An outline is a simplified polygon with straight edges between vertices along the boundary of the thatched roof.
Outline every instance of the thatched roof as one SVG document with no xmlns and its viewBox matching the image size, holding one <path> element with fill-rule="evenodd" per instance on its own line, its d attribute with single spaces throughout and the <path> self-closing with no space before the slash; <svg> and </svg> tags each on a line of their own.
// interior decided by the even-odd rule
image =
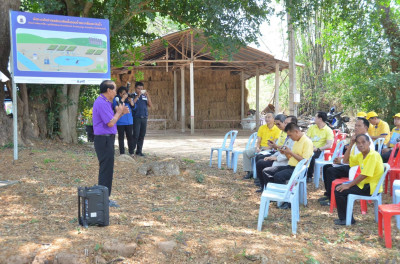
<svg viewBox="0 0 400 264">
<path fill-rule="evenodd" d="M 206 44 L 206 38 L 201 31 L 197 30 L 192 35 L 189 29 L 166 35 L 152 42 L 147 46 L 142 46 L 139 51 L 145 55 L 137 68 L 144 68 L 157 67 L 161 70 L 168 68 L 172 70 L 177 67 L 188 64 L 193 53 L 194 62 L 195 68 L 207 68 L 228 70 L 241 72 L 243 70 L 245 79 L 256 76 L 256 69 L 258 66 L 260 75 L 274 73 L 276 63 L 279 63 L 279 70 L 289 69 L 289 63 L 285 61 L 277 59 L 272 55 L 248 46 L 241 48 L 238 53 L 233 54 L 232 60 L 224 59 L 217 61 Z M 123 67 L 112 69 L 113 74 L 120 74 L 128 72 L 134 65 L 132 61 L 126 61 Z M 193 36 L 193 45 L 191 45 L 191 36 Z"/>
</svg>

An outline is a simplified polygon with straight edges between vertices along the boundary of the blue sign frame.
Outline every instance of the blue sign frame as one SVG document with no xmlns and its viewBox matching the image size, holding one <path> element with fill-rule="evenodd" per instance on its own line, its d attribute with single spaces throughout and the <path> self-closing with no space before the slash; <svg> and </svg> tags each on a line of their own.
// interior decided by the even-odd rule
<svg viewBox="0 0 400 264">
<path fill-rule="evenodd" d="M 110 55 L 109 28 L 109 21 L 105 19 L 99 19 L 63 16 L 32 13 L 14 11 L 10 11 L 10 21 L 12 57 L 12 71 L 15 83 L 42 83 L 65 84 L 99 84 L 102 80 L 111 78 Z"/>
</svg>

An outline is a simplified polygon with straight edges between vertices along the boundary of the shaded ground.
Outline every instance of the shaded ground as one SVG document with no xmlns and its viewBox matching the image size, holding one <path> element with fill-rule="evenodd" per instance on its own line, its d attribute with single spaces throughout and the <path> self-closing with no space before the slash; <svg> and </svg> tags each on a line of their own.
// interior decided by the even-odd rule
<svg viewBox="0 0 400 264">
<path fill-rule="evenodd" d="M 378 237 L 376 224 L 373 217 L 373 207 L 369 204 L 367 215 L 360 215 L 359 202 L 355 207 L 356 225 L 351 227 L 334 227 L 332 221 L 338 216 L 329 214 L 329 209 L 318 204 L 317 200 L 323 193 L 321 188 L 317 190 L 309 184 L 309 206 L 300 208 L 301 217 L 296 237 L 291 234 L 290 211 L 277 209 L 273 205 L 260 233 L 256 231 L 260 195 L 255 193 L 256 188 L 251 181 L 242 180 L 243 173 L 234 174 L 223 165 L 224 169 L 218 171 L 215 158 L 212 168 L 208 167 L 210 147 L 221 145 L 223 131 L 212 131 L 208 134 L 200 133 L 195 136 L 177 134 L 149 135 L 145 141 L 144 153 L 148 154 L 146 158 L 137 158 L 135 163 L 116 162 L 112 197 L 122 206 L 110 209 L 110 226 L 82 228 L 77 223 L 77 186 L 93 186 L 97 181 L 98 162 L 92 145 L 67 145 L 49 141 L 35 142 L 35 146 L 21 149 L 19 153 L 19 160 L 12 164 L 13 150 L 8 148 L 0 149 L 0 180 L 19 180 L 17 184 L 0 188 L 0 263 L 31 263 L 35 257 L 53 263 L 56 254 L 67 253 L 80 257 L 81 263 L 94 263 L 104 261 L 111 263 L 311 263 L 362 263 L 395 263 L 400 261 L 399 245 L 400 233 L 393 224 L 393 249 L 385 249 L 383 240 Z M 137 174 L 136 170 L 141 164 L 157 160 L 167 160 L 179 162 L 182 173 L 178 176 L 144 176 Z M 135 242 L 138 246 L 133 256 L 124 258 L 103 248 L 105 242 L 112 239 L 125 243 Z M 178 245 L 170 252 L 161 251 L 157 243 L 161 241 L 173 241 Z M 250 132 L 239 131 L 237 146 L 243 148 Z"/>
</svg>

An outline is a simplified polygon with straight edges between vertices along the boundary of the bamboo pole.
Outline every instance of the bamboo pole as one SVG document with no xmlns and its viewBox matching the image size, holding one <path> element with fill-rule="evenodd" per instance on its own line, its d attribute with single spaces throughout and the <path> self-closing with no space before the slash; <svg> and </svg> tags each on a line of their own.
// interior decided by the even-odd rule
<svg viewBox="0 0 400 264">
<path fill-rule="evenodd" d="M 177 111 L 177 75 L 176 71 L 177 70 L 173 71 L 173 75 L 174 89 L 174 120 L 176 121 L 178 120 L 177 117 L 178 116 Z"/>
<path fill-rule="evenodd" d="M 190 97 L 191 121 L 191 133 L 193 136 L 194 132 L 194 70 L 193 63 L 194 58 L 193 43 L 193 30 L 190 35 L 191 35 L 191 54 L 190 73 Z"/>
<path fill-rule="evenodd" d="M 260 125 L 260 121 L 259 106 L 259 67 L 257 67 L 256 70 L 256 127 L 257 131 Z"/>
<path fill-rule="evenodd" d="M 241 119 L 244 119 L 244 97 L 245 83 L 244 76 L 244 72 L 242 69 L 241 74 Z"/>
<path fill-rule="evenodd" d="M 279 70 L 279 64 L 280 63 L 276 62 L 275 69 L 275 115 L 279 113 L 279 81 L 280 77 Z"/>
<path fill-rule="evenodd" d="M 289 47 L 288 52 L 289 50 L 289 111 L 290 115 L 296 115 L 295 110 L 294 100 L 294 96 L 296 88 L 296 81 L 295 54 L 295 48 L 294 31 L 293 26 L 291 22 L 291 18 L 289 14 L 287 14 L 288 27 L 289 41 L 288 45 Z"/>
</svg>

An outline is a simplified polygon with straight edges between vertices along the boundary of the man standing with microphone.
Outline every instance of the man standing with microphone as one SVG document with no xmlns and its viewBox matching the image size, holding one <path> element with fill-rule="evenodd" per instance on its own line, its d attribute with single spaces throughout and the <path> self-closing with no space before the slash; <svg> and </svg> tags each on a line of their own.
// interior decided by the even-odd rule
<svg viewBox="0 0 400 264">
<path fill-rule="evenodd" d="M 114 151 L 115 135 L 117 132 L 116 124 L 119 118 L 124 114 L 129 113 L 129 109 L 123 104 L 118 104 L 115 108 L 115 114 L 112 105 L 113 100 L 116 95 L 116 84 L 110 80 L 105 80 L 100 85 L 100 96 L 95 101 L 93 105 L 93 126 L 95 138 L 94 139 L 94 145 L 99 163 L 99 169 L 98 184 L 107 187 L 109 191 L 109 197 L 111 193 L 114 163 Z M 109 206 L 114 207 L 120 207 L 115 201 L 110 200 Z"/>
</svg>

